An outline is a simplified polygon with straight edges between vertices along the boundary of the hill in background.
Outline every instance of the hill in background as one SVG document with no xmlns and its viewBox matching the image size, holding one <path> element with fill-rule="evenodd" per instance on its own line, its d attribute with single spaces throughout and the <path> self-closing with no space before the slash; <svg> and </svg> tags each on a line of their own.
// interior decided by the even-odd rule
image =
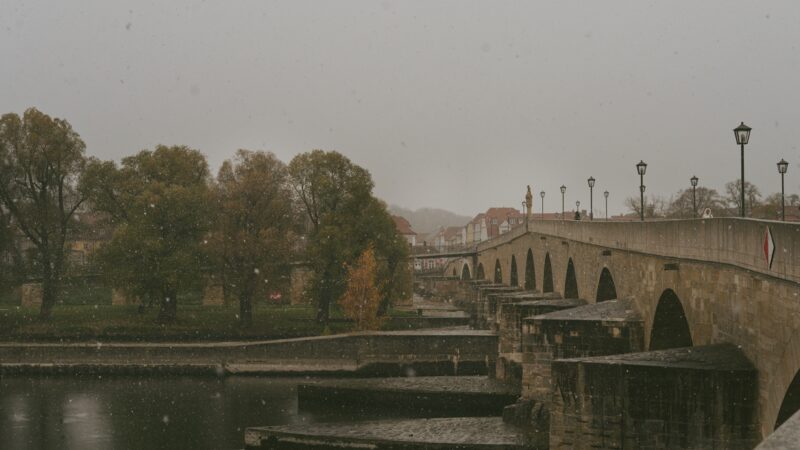
<svg viewBox="0 0 800 450">
<path fill-rule="evenodd" d="M 464 226 L 473 217 L 463 216 L 446 210 L 435 208 L 422 208 L 415 210 L 405 208 L 390 204 L 389 209 L 390 213 L 396 215 L 406 218 L 410 223 L 414 231 L 420 234 L 426 234 L 435 231 L 440 227 L 457 226 Z"/>
</svg>

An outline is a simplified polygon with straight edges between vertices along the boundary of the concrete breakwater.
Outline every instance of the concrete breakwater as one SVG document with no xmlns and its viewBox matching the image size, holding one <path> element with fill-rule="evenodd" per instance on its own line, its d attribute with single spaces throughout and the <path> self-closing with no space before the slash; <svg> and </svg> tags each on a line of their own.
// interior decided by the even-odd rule
<svg viewBox="0 0 800 450">
<path fill-rule="evenodd" d="M 515 402 L 519 396 L 519 389 L 497 380 L 484 376 L 437 376 L 435 377 L 402 377 L 314 381 L 298 385 L 298 405 L 301 410 L 345 411 L 349 410 L 368 411 L 387 411 L 402 412 L 413 417 L 502 416 L 504 407 Z"/>
<path fill-rule="evenodd" d="M 485 374 L 494 363 L 498 339 L 492 332 L 461 329 L 441 329 L 416 331 L 351 333 L 329 336 L 250 342 L 182 343 L 0 343 L 0 372 L 11 373 L 138 373 L 144 372 L 240 374 L 317 374 L 402 375 L 407 373 L 426 374 Z"/>
</svg>

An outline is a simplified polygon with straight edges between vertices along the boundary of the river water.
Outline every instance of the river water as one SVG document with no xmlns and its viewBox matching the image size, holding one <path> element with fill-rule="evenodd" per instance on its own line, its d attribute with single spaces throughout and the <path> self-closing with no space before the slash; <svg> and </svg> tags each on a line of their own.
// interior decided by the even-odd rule
<svg viewBox="0 0 800 450">
<path fill-rule="evenodd" d="M 79 449 L 83 450 L 106 449 L 242 449 L 244 429 L 250 426 L 292 424 L 316 421 L 351 420 L 360 418 L 338 412 L 327 415 L 299 413 L 297 407 L 296 384 L 306 380 L 301 378 L 261 378 L 253 377 L 207 378 L 181 377 L 8 377 L 0 378 L 0 449 Z"/>
</svg>

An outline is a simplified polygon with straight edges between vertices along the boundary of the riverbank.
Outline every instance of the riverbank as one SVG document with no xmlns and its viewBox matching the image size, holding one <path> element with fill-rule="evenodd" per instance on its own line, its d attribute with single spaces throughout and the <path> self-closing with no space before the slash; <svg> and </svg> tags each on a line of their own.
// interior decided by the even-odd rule
<svg viewBox="0 0 800 450">
<path fill-rule="evenodd" d="M 106 305 L 56 305 L 50 321 L 40 321 L 38 308 L 24 308 L 17 306 L 0 305 L 0 341 L 51 342 L 107 341 L 136 342 L 251 340 L 266 340 L 324 335 L 351 331 L 352 325 L 335 309 L 327 327 L 314 321 L 315 309 L 309 305 L 273 305 L 259 304 L 254 307 L 252 326 L 243 330 L 239 325 L 238 305 L 203 306 L 199 305 L 179 305 L 177 322 L 166 325 L 156 323 L 157 307 L 140 313 L 135 305 L 118 306 Z M 428 326 L 445 326 L 458 324 L 419 318 L 414 311 L 392 311 L 384 326 L 385 331 L 420 328 Z"/>
</svg>

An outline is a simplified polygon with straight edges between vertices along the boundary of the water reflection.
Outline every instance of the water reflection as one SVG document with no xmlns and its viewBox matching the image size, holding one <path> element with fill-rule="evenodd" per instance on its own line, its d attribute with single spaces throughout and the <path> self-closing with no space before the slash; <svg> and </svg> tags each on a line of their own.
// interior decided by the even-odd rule
<svg viewBox="0 0 800 450">
<path fill-rule="evenodd" d="M 223 379 L 197 378 L 155 378 L 123 377 L 105 378 L 35 377 L 31 378 L 13 377 L 0 379 L 0 449 L 182 449 L 239 449 L 243 447 L 243 431 L 247 426 L 290 424 L 316 420 L 345 420 L 353 418 L 339 414 L 326 417 L 297 413 L 296 384 L 303 379 L 250 378 L 238 377 Z"/>
</svg>

